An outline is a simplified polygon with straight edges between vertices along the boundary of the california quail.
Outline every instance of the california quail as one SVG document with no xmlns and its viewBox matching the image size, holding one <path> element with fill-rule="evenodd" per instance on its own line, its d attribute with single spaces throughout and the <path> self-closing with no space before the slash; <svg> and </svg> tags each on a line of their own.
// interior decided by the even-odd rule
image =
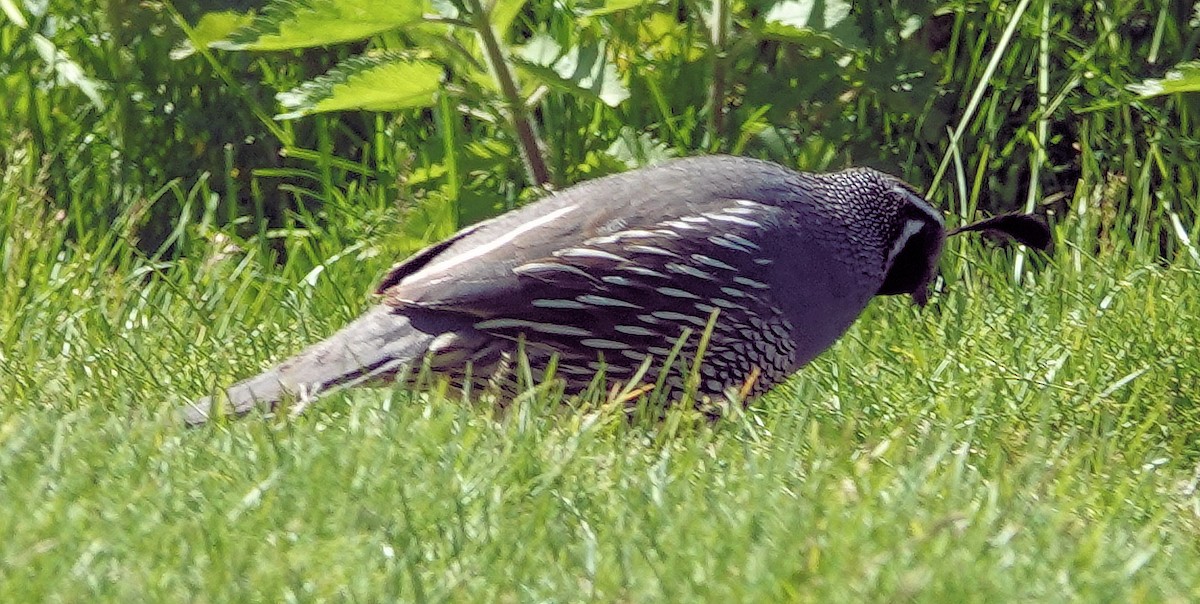
<svg viewBox="0 0 1200 604">
<path fill-rule="evenodd" d="M 799 173 L 765 161 L 723 156 L 673 160 L 656 166 L 586 182 L 501 216 L 468 227 L 396 265 L 376 289 L 383 301 L 339 332 L 264 373 L 227 389 L 232 414 L 244 414 L 258 405 L 273 409 L 285 396 L 307 401 L 336 387 L 412 375 L 426 358 L 433 373 L 460 387 L 483 388 L 512 382 L 518 348 L 536 372 L 556 358 L 555 377 L 564 381 L 568 392 L 584 390 L 602 368 L 607 383 L 627 382 L 652 357 L 643 380 L 653 384 L 663 361 L 687 329 L 692 333 L 680 356 L 689 358 L 715 312 L 715 322 L 699 368 L 698 396 L 757 395 L 802 367 L 842 335 L 875 295 L 908 294 L 923 306 L 945 238 L 942 215 L 903 181 L 870 169 L 851 169 L 829 174 Z M 1001 218 L 967 228 L 1034 232 L 1020 240 L 1035 243 L 1050 236 L 1043 223 L 1014 218 L 1014 229 Z M 185 409 L 185 421 L 195 425 L 209 419 L 213 399 L 202 399 Z M 665 383 L 678 389 L 683 378 L 672 368 Z"/>
</svg>

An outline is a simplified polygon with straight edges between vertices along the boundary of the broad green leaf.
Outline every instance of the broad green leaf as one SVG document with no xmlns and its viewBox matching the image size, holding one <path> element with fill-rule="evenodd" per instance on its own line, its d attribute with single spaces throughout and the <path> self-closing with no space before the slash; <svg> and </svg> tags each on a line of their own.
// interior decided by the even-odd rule
<svg viewBox="0 0 1200 604">
<path fill-rule="evenodd" d="M 850 16 L 850 4 L 842 0 L 789 0 L 776 4 L 768 13 L 765 19 L 769 22 L 775 22 L 803 29 L 827 30 Z"/>
<path fill-rule="evenodd" d="M 651 14 L 642 19 L 638 29 L 638 40 L 640 51 L 644 57 L 672 57 L 680 54 L 685 61 L 698 61 L 704 58 L 704 49 L 698 44 L 693 44 L 685 27 L 681 25 L 675 15 L 660 11 Z"/>
<path fill-rule="evenodd" d="M 1178 64 L 1161 79 L 1147 79 L 1140 83 L 1127 85 L 1128 89 L 1143 98 L 1149 98 L 1168 94 L 1190 92 L 1200 92 L 1200 61 L 1193 61 Z"/>
<path fill-rule="evenodd" d="M 854 49 L 862 47 L 862 36 L 851 16 L 851 4 L 844 0 L 787 0 L 775 5 L 766 15 L 764 33 L 775 39 L 800 44 L 812 44 L 814 34 L 825 38 L 841 47 Z"/>
<path fill-rule="evenodd" d="M 490 20 L 496 31 L 502 36 L 509 28 L 514 20 L 528 0 L 495 0 L 491 7 Z"/>
<path fill-rule="evenodd" d="M 20 9 L 10 0 L 0 0 L 0 10 L 17 26 L 23 29 L 28 27 L 28 23 Z"/>
<path fill-rule="evenodd" d="M 104 82 L 88 75 L 80 65 L 76 62 L 64 51 L 58 48 L 51 40 L 40 34 L 33 34 L 32 38 L 34 47 L 40 56 L 54 71 L 57 85 L 64 86 L 69 85 L 78 88 L 92 103 L 98 110 L 104 110 L 106 106 L 101 93 L 108 89 L 108 85 Z"/>
<path fill-rule="evenodd" d="M 590 17 L 601 16 L 645 5 L 653 4 L 657 4 L 659 0 L 605 0 L 603 6 L 590 10 L 584 11 L 584 15 Z"/>
<path fill-rule="evenodd" d="M 290 91 L 278 94 L 277 99 L 289 112 L 278 115 L 276 119 L 290 119 L 314 113 L 353 109 L 384 111 L 431 106 L 442 84 L 443 68 L 432 62 L 408 59 L 394 54 L 385 54 L 380 56 L 354 57 L 343 62 L 325 74 Z"/>
<path fill-rule="evenodd" d="M 555 41 L 546 35 L 537 35 L 525 46 L 521 48 L 515 58 L 525 71 L 546 85 L 574 92 L 583 91 L 614 108 L 631 95 L 622 82 L 614 66 L 607 58 L 605 45 L 601 43 L 575 47 L 563 53 Z"/>
<path fill-rule="evenodd" d="M 230 34 L 227 38 L 213 42 L 212 47 L 230 50 L 282 50 L 334 44 L 361 39 L 420 21 L 429 6 L 428 2 L 405 0 L 393 2 L 374 0 L 272 0 L 250 24 Z"/>
<path fill-rule="evenodd" d="M 405 36 L 411 48 L 418 48 L 429 54 L 430 58 L 449 68 L 458 84 L 467 84 L 469 90 L 472 86 L 487 91 L 498 91 L 496 80 L 488 70 L 485 60 L 479 47 L 478 37 L 473 30 L 430 21 L 426 21 L 404 29 Z M 473 56 L 474 61 L 466 59 Z"/>
<path fill-rule="evenodd" d="M 627 168 L 632 169 L 655 164 L 669 159 L 675 155 L 674 151 L 644 131 L 640 133 L 627 126 L 621 128 L 619 136 L 604 153 L 623 163 Z"/>
<path fill-rule="evenodd" d="M 920 30 L 920 28 L 924 21 L 919 15 L 910 15 L 904 19 L 899 32 L 899 38 L 902 40 L 907 40 L 909 39 Z"/>
<path fill-rule="evenodd" d="M 459 19 L 460 13 L 455 3 L 449 0 L 431 0 L 430 5 L 434 14 L 446 19 Z"/>
<path fill-rule="evenodd" d="M 562 54 L 562 49 L 552 37 L 540 33 L 531 38 L 528 43 L 518 50 L 518 60 L 537 66 L 551 66 Z"/>
<path fill-rule="evenodd" d="M 207 13 L 203 15 L 192 31 L 192 39 L 186 40 L 170 52 L 171 58 L 178 60 L 194 54 L 195 50 L 194 43 L 203 46 L 208 46 L 225 38 L 234 32 L 251 24 L 254 19 L 253 15 L 227 11 Z"/>
</svg>

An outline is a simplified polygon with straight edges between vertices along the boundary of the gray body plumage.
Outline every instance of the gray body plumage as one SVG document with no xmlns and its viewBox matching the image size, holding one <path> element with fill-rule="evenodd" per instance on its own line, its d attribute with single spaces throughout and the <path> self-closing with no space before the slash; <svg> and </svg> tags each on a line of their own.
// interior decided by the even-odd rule
<svg viewBox="0 0 1200 604">
<path fill-rule="evenodd" d="M 874 170 L 856 169 L 821 175 L 796 172 L 769 162 L 716 156 L 671 161 L 657 166 L 586 182 L 504 215 L 467 228 L 395 266 L 378 287 L 383 302 L 334 335 L 284 363 L 227 391 L 233 413 L 241 414 L 259 405 L 273 407 L 285 396 L 308 399 L 337 386 L 413 373 L 427 357 L 432 371 L 459 386 L 481 388 L 512 383 L 514 357 L 520 345 L 536 371 L 556 357 L 557 374 L 571 392 L 587 387 L 602 366 L 609 383 L 630 380 L 649 354 L 652 369 L 642 380 L 653 383 L 665 357 L 686 330 L 694 334 L 683 351 L 687 358 L 716 310 L 714 330 L 700 368 L 699 394 L 717 398 L 733 390 L 759 394 L 810 361 L 843 334 L 875 295 L 907 293 L 922 302 L 945 236 L 939 214 L 902 182 Z M 205 398 L 186 409 L 186 420 L 197 424 L 209 418 L 211 401 Z M 678 386 L 682 377 L 673 372 L 667 383 Z"/>
</svg>

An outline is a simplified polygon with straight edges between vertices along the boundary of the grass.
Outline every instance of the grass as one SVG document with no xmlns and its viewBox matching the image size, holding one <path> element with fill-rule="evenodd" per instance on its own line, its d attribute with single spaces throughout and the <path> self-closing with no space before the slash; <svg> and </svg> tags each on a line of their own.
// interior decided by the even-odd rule
<svg viewBox="0 0 1200 604">
<path fill-rule="evenodd" d="M 389 262 L 386 255 L 356 254 L 330 239 L 302 239 L 317 257 L 342 257 L 312 279 L 299 260 L 279 267 L 252 253 L 211 254 L 158 269 L 115 237 L 58 247 L 64 225 L 17 187 L 5 187 L 1 198 L 11 217 L 2 315 L 0 406 L 1 593 L 22 600 L 594 600 L 877 601 L 1014 600 L 1190 600 L 1199 595 L 1199 448 L 1200 273 L 1185 255 L 1172 263 L 1082 252 L 1068 243 L 1032 268 L 1023 287 L 1011 283 L 1012 253 L 966 240 L 953 245 L 946 264 L 970 267 L 946 279 L 930 306 L 919 311 L 900 299 L 879 299 L 837 346 L 747 413 L 715 424 L 674 421 L 630 425 L 607 415 L 563 410 L 553 401 L 534 401 L 504 417 L 452 400 L 383 389 L 337 395 L 298 421 L 251 420 L 199 430 L 183 430 L 173 413 L 177 405 L 329 332 L 368 302 L 363 293 Z M 359 251 L 387 244 L 375 238 Z"/>
<path fill-rule="evenodd" d="M 179 404 L 250 374 L 331 332 L 371 303 L 367 293 L 393 260 L 469 221 L 530 197 L 504 134 L 481 119 L 456 121 L 448 103 L 435 115 L 341 116 L 283 125 L 287 140 L 274 140 L 246 107 L 270 107 L 270 90 L 237 84 L 247 70 L 288 88 L 306 66 L 298 57 L 222 55 L 229 67 L 166 60 L 173 41 L 145 23 L 162 15 L 133 2 L 51 8 L 55 43 L 97 78 L 120 83 L 103 112 L 44 68 L 26 30 L 0 20 L 0 128 L 0 276 L 0 599 L 7 601 L 1014 601 L 1192 601 L 1200 599 L 1200 255 L 1193 97 L 1126 103 L 1121 88 L 1189 57 L 1195 38 L 1173 5 L 1125 0 L 1100 11 L 1067 3 L 1028 2 L 1021 20 L 998 1 L 932 16 L 920 54 L 898 42 L 869 59 L 899 72 L 931 69 L 907 96 L 882 72 L 842 79 L 829 57 L 767 56 L 773 66 L 734 64 L 748 88 L 726 117 L 732 140 L 706 138 L 704 64 L 668 54 L 632 57 L 631 100 L 619 112 L 555 91 L 540 108 L 557 173 L 578 177 L 609 171 L 640 144 L 682 155 L 724 147 L 814 169 L 850 163 L 884 166 L 927 188 L 944 165 L 933 202 L 954 215 L 1016 208 L 1032 200 L 1053 216 L 1057 247 L 1049 256 L 1025 255 L 959 237 L 943 257 L 943 281 L 923 311 L 899 299 L 878 299 L 835 347 L 744 413 L 712 424 L 678 413 L 661 422 L 634 422 L 536 397 L 506 415 L 439 396 L 384 389 L 340 393 L 295 421 L 256 418 L 197 430 L 183 429 L 174 414 Z M 774 89 L 771 68 L 814 76 L 768 100 L 773 108 L 751 102 Z M 614 21 L 613 47 L 636 42 L 639 20 Z M 527 21 L 569 27 L 569 15 L 555 10 Z M 789 98 L 811 92 L 799 113 Z"/>
</svg>

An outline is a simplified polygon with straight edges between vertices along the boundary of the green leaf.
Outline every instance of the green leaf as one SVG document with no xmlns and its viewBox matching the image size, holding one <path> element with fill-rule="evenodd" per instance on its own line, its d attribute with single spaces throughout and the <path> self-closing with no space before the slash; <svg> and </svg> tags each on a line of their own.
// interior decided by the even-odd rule
<svg viewBox="0 0 1200 604">
<path fill-rule="evenodd" d="M 539 34 L 532 37 L 529 42 L 517 51 L 517 60 L 535 66 L 552 66 L 562 53 L 562 49 L 552 37 L 543 34 Z"/>
<path fill-rule="evenodd" d="M 445 19 L 459 19 L 461 15 L 458 8 L 455 3 L 450 0 L 431 0 L 430 4 L 434 14 Z"/>
<path fill-rule="evenodd" d="M 851 4 L 844 0 L 786 0 L 775 5 L 766 15 L 764 32 L 769 37 L 783 41 L 801 44 L 811 44 L 815 34 L 844 48 L 859 49 L 863 44 L 863 38 L 851 15 Z"/>
<path fill-rule="evenodd" d="M 514 20 L 528 0 L 495 0 L 490 10 L 490 21 L 497 32 L 501 35 L 508 30 Z"/>
<path fill-rule="evenodd" d="M 587 17 L 595 17 L 613 13 L 645 5 L 657 4 L 657 0 L 605 0 L 602 6 L 595 9 L 583 11 Z"/>
<path fill-rule="evenodd" d="M 172 59 L 183 59 L 195 53 L 195 45 L 208 46 L 224 39 L 239 29 L 249 26 L 254 20 L 253 15 L 227 11 L 207 13 L 203 15 L 191 32 L 191 39 L 184 41 L 169 53 Z"/>
<path fill-rule="evenodd" d="M 405 0 L 394 2 L 380 2 L 373 0 L 272 0 L 266 7 L 248 26 L 238 29 L 223 40 L 213 41 L 212 47 L 229 50 L 282 50 L 334 44 L 361 39 L 420 21 L 429 7 L 428 2 Z"/>
<path fill-rule="evenodd" d="M 283 107 L 293 110 L 279 115 L 276 119 L 290 119 L 314 113 L 353 109 L 384 111 L 428 107 L 434 103 L 434 96 L 442 86 L 443 68 L 432 62 L 408 59 L 397 54 L 384 54 L 377 56 L 354 57 L 343 62 L 325 74 L 290 91 L 278 94 L 277 98 Z"/>
<path fill-rule="evenodd" d="M 56 84 L 62 86 L 69 85 L 78 88 L 92 103 L 98 110 L 104 110 L 106 105 L 101 94 L 109 88 L 107 83 L 89 76 L 79 64 L 73 60 L 71 56 L 56 46 L 51 40 L 40 34 L 35 33 L 32 37 L 34 48 L 40 56 L 53 70 L 55 74 Z"/>
<path fill-rule="evenodd" d="M 564 53 L 553 39 L 545 35 L 537 35 L 526 45 L 520 49 L 514 59 L 525 71 L 543 84 L 572 92 L 585 92 L 612 107 L 617 106 L 629 97 L 630 93 L 621 81 L 615 67 L 607 58 L 605 45 L 601 43 L 575 47 Z"/>
<path fill-rule="evenodd" d="M 627 126 L 621 129 L 618 137 L 605 152 L 609 156 L 623 163 L 627 168 L 632 169 L 655 164 L 669 159 L 676 154 L 663 143 L 645 132 L 639 133 Z"/>
<path fill-rule="evenodd" d="M 1142 98 L 1150 98 L 1168 94 L 1200 91 L 1200 61 L 1193 61 L 1178 64 L 1161 79 L 1147 79 L 1140 83 L 1127 85 L 1127 89 L 1137 94 Z"/>
<path fill-rule="evenodd" d="M 28 27 L 28 23 L 20 9 L 10 0 L 0 0 L 0 12 L 2 12 L 18 27 L 23 29 Z"/>
</svg>

